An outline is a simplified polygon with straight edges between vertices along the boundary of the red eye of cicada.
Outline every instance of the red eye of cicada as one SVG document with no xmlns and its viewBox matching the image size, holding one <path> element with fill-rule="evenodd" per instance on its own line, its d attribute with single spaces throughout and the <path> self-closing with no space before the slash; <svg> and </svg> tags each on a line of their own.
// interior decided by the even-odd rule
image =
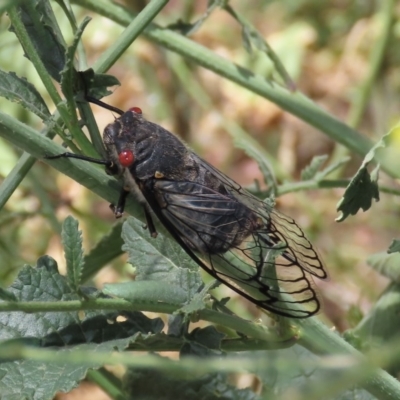
<svg viewBox="0 0 400 400">
<path fill-rule="evenodd" d="M 130 167 L 133 163 L 135 160 L 135 158 L 133 152 L 130 150 L 124 150 L 119 153 L 118 158 L 121 165 L 121 166 L 126 167 Z"/>
<path fill-rule="evenodd" d="M 138 114 L 142 114 L 142 112 L 141 108 L 137 107 L 133 107 L 129 108 L 129 110 L 130 111 L 134 112 Z"/>
</svg>

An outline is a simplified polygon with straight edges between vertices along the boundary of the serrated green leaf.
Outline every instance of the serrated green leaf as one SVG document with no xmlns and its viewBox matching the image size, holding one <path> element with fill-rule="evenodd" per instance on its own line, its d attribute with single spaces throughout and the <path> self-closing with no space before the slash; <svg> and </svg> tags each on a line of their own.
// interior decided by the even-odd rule
<svg viewBox="0 0 400 400">
<path fill-rule="evenodd" d="M 84 256 L 84 265 L 82 273 L 82 281 L 84 282 L 96 273 L 108 263 L 123 253 L 122 249 L 123 241 L 121 236 L 122 230 L 122 221 L 118 221 L 112 228 L 110 232 L 101 239 L 89 253 Z"/>
<path fill-rule="evenodd" d="M 379 201 L 379 191 L 377 181 L 373 180 L 366 167 L 361 167 L 356 174 L 351 180 L 342 198 L 337 205 L 337 211 L 343 213 L 335 220 L 338 222 L 342 222 L 350 215 L 354 215 L 361 209 L 364 211 L 368 210 L 372 204 L 372 200 Z"/>
<path fill-rule="evenodd" d="M 323 164 L 324 164 L 328 157 L 328 155 L 321 155 L 313 157 L 313 158 L 308 166 L 305 167 L 301 172 L 301 180 L 308 180 L 312 179 L 316 177 L 317 173 Z"/>
<path fill-rule="evenodd" d="M 2 400 L 52 400 L 58 392 L 68 392 L 77 386 L 79 382 L 85 378 L 89 369 L 99 368 L 101 366 L 96 362 L 91 362 L 87 359 L 84 365 L 74 364 L 47 363 L 31 360 L 24 360 L 22 361 L 16 361 L 0 363 L 0 391 Z M 109 351 L 110 352 L 117 350 L 122 351 L 128 347 L 130 341 L 129 337 L 99 344 L 90 343 L 76 346 L 72 349 L 63 349 L 54 353 L 54 357 L 61 360 L 65 352 L 84 350 L 89 350 L 95 352 Z"/>
<path fill-rule="evenodd" d="M 388 251 L 387 251 L 389 254 L 397 252 L 400 252 L 400 240 L 398 239 L 393 239 L 393 240 L 390 245 Z"/>
<path fill-rule="evenodd" d="M 103 351 L 112 351 L 125 349 L 138 338 L 143 341 L 150 335 L 159 334 L 163 328 L 163 323 L 160 318 L 150 319 L 139 312 L 93 311 L 86 311 L 84 315 L 77 312 L 51 312 L 29 313 L 20 312 L 0 313 L 0 347 L 19 344 L 51 348 L 58 346 L 63 347 L 53 355 L 59 360 L 63 358 L 64 352 L 75 351 L 79 357 L 80 350 Z M 27 360 L 8 362 L 0 362 L 0 387 L 1 399 L 52 399 L 58 391 L 69 391 L 85 377 L 89 368 L 100 368 L 99 363 L 86 359 L 84 364 L 65 364 Z M 69 300 L 79 300 L 79 296 L 71 290 L 65 277 L 58 274 L 57 265 L 52 258 L 46 256 L 39 259 L 36 268 L 25 266 L 8 290 L 19 301 L 48 301 L 57 302 Z M 96 289 L 85 290 L 89 296 Z M 123 322 L 117 317 L 124 316 Z"/>
<path fill-rule="evenodd" d="M 367 260 L 368 265 L 381 274 L 386 277 L 392 280 L 392 281 L 400 283 L 400 254 L 377 253 L 369 257 Z"/>
<path fill-rule="evenodd" d="M 191 298 L 189 302 L 175 312 L 175 314 L 184 314 L 185 320 L 191 315 L 200 311 L 206 308 L 206 303 L 209 298 L 209 291 L 211 290 L 220 284 L 220 282 L 214 280 L 205 285 L 204 288 L 199 292 L 195 293 L 193 297 Z"/>
<path fill-rule="evenodd" d="M 78 230 L 78 221 L 71 216 L 68 216 L 65 220 L 63 224 L 61 236 L 66 261 L 67 275 L 68 281 L 71 287 L 74 291 L 78 291 L 81 282 L 83 266 L 84 266 L 83 254 L 82 239 L 81 231 Z"/>
<path fill-rule="evenodd" d="M 112 93 L 112 91 L 108 90 L 108 87 L 119 86 L 120 84 L 119 80 L 115 77 L 111 75 L 107 74 L 95 74 L 93 69 L 89 69 L 84 71 L 79 71 L 80 84 L 80 88 L 83 93 L 82 101 L 85 100 L 84 96 L 89 96 L 98 99 L 100 99 Z"/>
<path fill-rule="evenodd" d="M 179 287 L 187 293 L 189 299 L 198 291 L 202 284 L 198 266 L 177 243 L 170 239 L 165 238 L 160 232 L 157 238 L 152 238 L 147 230 L 143 229 L 142 223 L 135 218 L 129 217 L 123 226 L 122 235 L 124 242 L 123 250 L 128 252 L 129 256 L 129 261 L 136 269 L 136 281 L 154 280 L 175 287 Z"/>
<path fill-rule="evenodd" d="M 370 162 L 373 161 L 377 151 L 382 148 L 386 147 L 391 135 L 392 131 L 384 135 L 381 140 L 378 141 L 367 154 L 364 159 L 361 166 L 355 175 L 351 180 L 342 198 L 337 205 L 337 211 L 342 212 L 342 214 L 335 220 L 340 223 L 350 215 L 354 215 L 358 212 L 360 208 L 364 211 L 368 210 L 371 206 L 373 198 L 374 200 L 379 201 L 378 177 L 379 169 L 379 163 L 370 175 L 367 168 Z"/>
<path fill-rule="evenodd" d="M 65 52 L 66 46 L 49 1 L 45 0 L 38 0 L 34 2 L 19 2 L 17 9 L 21 17 L 21 19 L 29 36 L 47 71 L 56 81 L 60 82 L 60 71 L 64 68 L 65 60 Z M 12 26 L 9 30 L 13 31 Z"/>
<path fill-rule="evenodd" d="M 43 121 L 47 121 L 51 115 L 44 100 L 34 86 L 24 78 L 20 78 L 13 72 L 6 73 L 6 72 L 0 70 L 0 96 L 17 103 L 41 118 Z"/>
<path fill-rule="evenodd" d="M 55 343 L 52 335 L 56 332 L 57 345 L 65 345 L 78 342 L 86 342 L 106 340 L 105 337 L 121 337 L 122 332 L 133 334 L 138 331 L 143 332 L 156 332 L 160 330 L 159 319 L 149 320 L 146 316 L 144 321 L 141 313 L 132 313 L 108 311 L 86 311 L 83 319 L 78 312 L 51 312 L 31 313 L 27 314 L 22 312 L 0 313 L 0 340 L 12 339 L 24 337 L 33 337 L 40 338 L 44 344 Z M 39 259 L 36 268 L 28 266 L 23 267 L 12 285 L 8 288 L 8 292 L 19 301 L 50 301 L 54 302 L 81 299 L 70 287 L 65 277 L 59 274 L 56 262 L 51 257 L 45 256 Z M 103 321 L 115 320 L 122 313 L 127 320 L 120 324 L 110 324 Z M 96 289 L 91 288 L 91 290 L 83 288 L 87 297 L 91 296 L 90 291 L 97 293 Z M 135 327 L 133 333 L 129 331 L 130 321 L 134 321 Z M 148 321 L 155 321 L 153 326 L 149 325 Z M 70 334 L 76 330 L 76 334 Z"/>
</svg>

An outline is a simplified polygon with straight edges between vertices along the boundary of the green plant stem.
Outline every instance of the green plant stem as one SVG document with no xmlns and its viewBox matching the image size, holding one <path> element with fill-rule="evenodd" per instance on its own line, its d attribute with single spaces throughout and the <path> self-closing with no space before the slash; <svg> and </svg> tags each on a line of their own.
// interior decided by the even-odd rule
<svg viewBox="0 0 400 400">
<path fill-rule="evenodd" d="M 60 312 L 86 310 L 113 310 L 140 311 L 171 314 L 178 310 L 181 305 L 165 303 L 161 303 L 155 300 L 153 302 L 145 301 L 132 302 L 121 299 L 90 299 L 85 301 L 77 300 L 72 301 L 40 302 L 31 301 L 27 302 L 0 302 L 0 312 L 10 312 L 14 311 L 33 312 Z M 293 345 L 293 335 L 288 335 L 288 337 L 283 337 L 273 331 L 269 330 L 261 324 L 257 324 L 240 318 L 236 316 L 218 312 L 206 309 L 197 312 L 200 319 L 218 324 L 242 333 L 253 338 L 265 341 L 269 341 L 272 347 L 274 342 L 279 348 Z"/>
<path fill-rule="evenodd" d="M 358 154 L 365 156 L 372 146 L 372 141 L 320 108 L 308 98 L 298 92 L 293 93 L 273 82 L 268 81 L 264 78 L 255 74 L 244 68 L 234 64 L 191 40 L 170 30 L 161 28 L 153 24 L 149 24 L 143 34 L 149 39 L 216 73 L 221 76 L 232 81 L 273 102 L 313 126 L 322 131 L 335 141 L 339 142 Z M 116 5 L 103 0 L 74 0 L 75 3 L 87 8 L 113 20 L 122 25 L 128 25 L 134 16 L 126 10 Z M 393 165 L 384 158 L 380 159 L 382 167 L 389 175 L 400 178 L 400 169 Z"/>
<path fill-rule="evenodd" d="M 394 8 L 396 2 L 393 0 L 383 0 L 381 3 L 381 8 L 380 12 L 381 16 L 382 29 L 381 34 L 373 45 L 370 55 L 368 66 L 369 67 L 364 80 L 362 83 L 357 89 L 353 98 L 347 119 L 348 125 L 356 129 L 359 126 L 369 101 L 374 84 L 377 78 L 382 65 L 391 34 L 393 24 Z M 332 162 L 339 160 L 346 156 L 349 150 L 340 146 L 336 146 L 335 150 L 332 157 Z M 334 177 L 338 177 L 343 169 L 343 166 L 334 172 Z"/>
<path fill-rule="evenodd" d="M 290 91 L 293 92 L 296 90 L 296 85 L 283 65 L 280 60 L 271 47 L 261 34 L 244 18 L 231 7 L 227 1 L 222 7 L 224 9 L 234 18 L 237 20 L 242 27 L 243 30 L 247 30 L 249 35 L 253 37 L 254 45 L 259 48 L 259 50 L 265 53 L 274 65 L 276 70 Z"/>
<path fill-rule="evenodd" d="M 47 349 L 30 347 L 21 344 L 15 345 L 11 344 L 7 344 L 1 347 L 1 358 L 12 359 L 27 359 L 52 363 L 86 365 L 90 367 L 94 365 L 115 365 L 122 364 L 128 366 L 139 368 L 150 368 L 155 370 L 185 374 L 189 371 L 195 371 L 200 375 L 213 372 L 241 372 L 246 373 L 250 370 L 257 368 L 257 364 L 268 365 L 272 366 L 275 360 L 260 360 L 256 362 L 254 357 L 240 358 L 236 360 L 212 357 L 202 358 L 200 363 L 198 357 L 185 357 L 178 361 L 172 360 L 166 357 L 162 358 L 154 355 L 135 355 L 135 357 L 126 352 L 97 352 L 80 349 L 77 351 L 63 351 L 63 352 Z"/>
<path fill-rule="evenodd" d="M 168 2 L 170 0 L 151 0 L 147 6 L 131 21 L 125 30 L 117 39 L 110 48 L 105 51 L 96 61 L 93 66 L 95 70 L 101 73 L 107 71 L 121 56 L 132 43 L 137 38 Z"/>
<path fill-rule="evenodd" d="M 387 362 L 386 358 L 380 357 L 376 360 L 375 356 L 370 358 L 368 363 L 361 354 L 334 332 L 315 318 L 309 318 L 304 320 L 296 320 L 296 325 L 301 329 L 299 343 L 315 353 L 330 355 L 336 355 L 341 354 L 355 356 L 354 360 L 359 360 L 360 368 L 355 368 L 354 363 L 349 363 L 352 367 L 351 372 L 352 379 L 351 383 L 367 379 L 362 386 L 381 399 L 398 399 L 400 395 L 400 383 L 384 371 L 375 369 L 381 364 Z M 179 306 L 170 304 L 150 303 L 146 302 L 134 303 L 119 299 L 96 299 L 85 301 L 43 302 L 0 302 L 0 312 L 22 311 L 27 312 L 38 312 L 92 310 L 100 309 L 105 310 L 114 310 L 143 311 L 172 314 Z M 261 325 L 246 321 L 234 316 L 223 314 L 210 310 L 201 310 L 198 315 L 201 319 L 222 325 L 245 334 L 253 338 L 265 341 L 271 341 L 274 336 Z M 281 347 L 286 341 L 280 341 L 281 338 L 275 336 L 276 344 Z M 385 355 L 390 360 L 396 358 L 390 353 Z M 293 345 L 292 338 L 286 344 Z"/>
<path fill-rule="evenodd" d="M 111 203 L 115 203 L 118 199 L 121 187 L 115 179 L 107 175 L 99 168 L 89 163 L 77 160 L 65 159 L 59 159 L 55 160 L 44 160 L 61 172 L 70 177 Z M 65 149 L 39 133 L 30 127 L 13 118 L 6 114 L 0 112 L 0 125 L 3 129 L 0 130 L 0 135 L 10 142 L 24 150 L 29 152 L 34 158 L 41 159 L 45 156 L 57 155 L 65 152 Z M 128 201 L 126 209 L 130 214 L 143 219 L 141 207 L 133 201 Z"/>
<path fill-rule="evenodd" d="M 385 371 L 380 369 L 373 370 L 365 361 L 364 357 L 353 347 L 337 334 L 329 329 L 316 318 L 307 318 L 309 319 L 298 320 L 297 325 L 301 330 L 299 344 L 311 351 L 318 354 L 328 354 L 332 355 L 349 354 L 357 357 L 361 357 L 363 368 L 370 371 L 368 379 L 365 380 L 367 374 L 363 375 L 359 368 L 351 371 L 353 375 L 354 380 L 357 380 L 355 375 L 360 374 L 364 379 L 362 386 L 372 394 L 380 399 L 390 399 L 394 400 L 400 398 L 400 386 L 399 382 Z M 380 363 L 385 363 L 387 359 L 395 360 L 394 353 L 389 353 L 386 360 L 381 355 L 378 362 L 376 358 L 377 354 L 370 358 L 375 366 Z"/>
<path fill-rule="evenodd" d="M 108 376 L 107 371 L 95 370 L 89 370 L 86 377 L 90 381 L 96 383 L 100 387 L 113 399 L 118 400 L 123 400 L 127 398 L 119 386 L 113 383 L 112 379 Z"/>
<path fill-rule="evenodd" d="M 307 190 L 319 189 L 346 188 L 349 184 L 351 180 L 345 179 L 339 180 L 308 180 L 288 183 L 277 186 L 276 196 L 281 196 L 285 194 L 295 192 Z M 386 193 L 400 196 L 400 189 L 389 187 L 384 185 L 380 185 L 379 190 Z"/>
<path fill-rule="evenodd" d="M 381 3 L 381 8 L 380 12 L 381 16 L 382 30 L 380 36 L 375 43 L 372 48 L 368 64 L 368 69 L 365 80 L 359 87 L 352 103 L 348 118 L 348 124 L 353 127 L 357 127 L 360 123 L 371 95 L 372 89 L 377 78 L 382 65 L 391 34 L 394 18 L 394 7 L 397 2 L 394 0 L 383 0 Z"/>
<path fill-rule="evenodd" d="M 24 152 L 12 170 L 7 176 L 1 184 L 0 189 L 0 209 L 2 209 L 11 196 L 29 171 L 36 161 L 36 159 L 26 152 Z"/>
<path fill-rule="evenodd" d="M 218 359 L 214 358 L 203 358 L 199 364 L 199 357 L 186 357 L 177 361 L 166 358 L 162 358 L 151 355 L 137 355 L 133 357 L 128 352 L 113 353 L 81 349 L 66 351 L 32 347 L 22 344 L 14 344 L 5 342 L 1 347 L 1 357 L 8 359 L 27 359 L 52 363 L 86 365 L 90 367 L 94 365 L 116 365 L 120 364 L 138 368 L 149 368 L 157 370 L 184 374 L 188 371 L 195 371 L 199 374 L 218 372 L 246 372 L 268 367 L 281 368 L 287 370 L 293 367 L 293 361 L 282 360 L 277 367 L 275 359 L 247 357 Z M 313 399 L 331 398 L 332 394 L 331 390 L 337 393 L 358 384 L 364 387 L 369 388 L 365 380 L 370 375 L 377 374 L 376 367 L 388 356 L 387 352 L 378 351 L 371 354 L 367 359 L 363 357 L 350 357 L 346 356 L 326 358 L 322 364 L 315 362 L 307 366 L 311 369 L 318 368 L 332 373 L 332 378 L 326 387 L 319 387 L 311 389 L 314 395 L 306 397 L 308 400 Z M 382 392 L 374 393 L 380 400 L 398 400 L 400 394 L 398 382 L 392 377 L 388 376 L 397 390 L 390 392 Z M 391 350 L 392 359 L 399 356 L 399 345 L 396 350 Z M 339 361 L 342 368 L 341 374 L 337 374 L 337 365 Z M 301 367 L 305 367 L 304 362 Z M 340 386 L 335 386 L 338 382 Z"/>
</svg>

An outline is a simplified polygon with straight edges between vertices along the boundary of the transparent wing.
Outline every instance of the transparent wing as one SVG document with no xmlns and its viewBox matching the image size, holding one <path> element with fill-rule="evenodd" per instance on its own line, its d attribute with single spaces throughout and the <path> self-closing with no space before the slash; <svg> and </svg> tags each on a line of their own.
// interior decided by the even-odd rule
<svg viewBox="0 0 400 400">
<path fill-rule="evenodd" d="M 165 180 L 154 180 L 153 192 L 158 203 L 156 207 L 149 202 L 160 219 L 171 233 L 199 265 L 214 277 L 235 291 L 262 308 L 281 315 L 298 318 L 308 317 L 318 312 L 320 305 L 312 276 L 324 279 L 327 275 L 316 252 L 294 220 L 278 212 L 264 202 L 256 198 L 211 166 L 206 163 L 207 170 L 221 182 L 221 186 L 214 188 L 195 182 L 181 182 Z"/>
</svg>

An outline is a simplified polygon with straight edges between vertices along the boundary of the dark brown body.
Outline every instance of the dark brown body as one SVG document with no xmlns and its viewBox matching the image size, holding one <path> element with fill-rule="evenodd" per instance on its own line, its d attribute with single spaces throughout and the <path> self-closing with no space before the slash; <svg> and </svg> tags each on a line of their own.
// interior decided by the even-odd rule
<svg viewBox="0 0 400 400">
<path fill-rule="evenodd" d="M 250 208 L 236 198 L 233 191 L 221 181 L 221 177 L 215 175 L 215 170 L 191 151 L 172 134 L 160 126 L 145 120 L 142 115 L 134 112 L 128 112 L 105 129 L 103 137 L 109 158 L 118 165 L 118 154 L 124 150 L 132 150 L 136 161 L 129 167 L 129 171 L 146 200 L 157 214 L 161 212 L 167 217 L 178 212 L 180 223 L 175 225 L 186 244 L 194 250 L 207 253 L 221 253 L 239 244 L 253 231 L 261 227 L 263 222 Z"/>
<path fill-rule="evenodd" d="M 126 191 L 134 192 L 139 200 L 144 204 L 148 221 L 155 233 L 155 229 L 148 209 L 148 205 L 171 234 L 196 262 L 214 277 L 262 308 L 281 315 L 298 318 L 307 317 L 316 313 L 321 308 L 313 282 L 312 277 L 325 278 L 326 274 L 316 252 L 301 230 L 292 219 L 279 213 L 266 203 L 254 197 L 225 175 L 203 160 L 190 150 L 175 136 L 160 126 L 146 120 L 140 112 L 128 111 L 105 128 L 103 139 L 107 150 L 109 171 L 123 176 Z M 131 164 L 122 166 L 120 156 L 125 152 L 133 155 Z M 122 207 L 116 206 L 116 216 Z"/>
</svg>

